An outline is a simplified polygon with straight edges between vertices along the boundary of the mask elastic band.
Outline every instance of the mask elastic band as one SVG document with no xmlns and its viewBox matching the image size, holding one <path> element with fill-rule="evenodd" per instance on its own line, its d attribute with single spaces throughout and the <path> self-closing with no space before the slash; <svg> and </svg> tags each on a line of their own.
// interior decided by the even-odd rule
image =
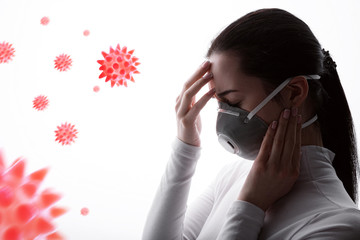
<svg viewBox="0 0 360 240">
<path fill-rule="evenodd" d="M 315 122 L 318 118 L 318 116 L 316 115 L 308 121 L 302 124 L 302 128 L 305 128 Z"/>
<path fill-rule="evenodd" d="M 277 94 L 290 82 L 293 77 L 289 77 L 291 78 L 288 78 L 281 84 L 271 93 L 256 107 L 249 113 L 245 119 L 245 122 L 247 122 L 265 105 Z M 318 75 L 302 75 L 307 79 L 320 79 L 320 76 Z"/>
</svg>

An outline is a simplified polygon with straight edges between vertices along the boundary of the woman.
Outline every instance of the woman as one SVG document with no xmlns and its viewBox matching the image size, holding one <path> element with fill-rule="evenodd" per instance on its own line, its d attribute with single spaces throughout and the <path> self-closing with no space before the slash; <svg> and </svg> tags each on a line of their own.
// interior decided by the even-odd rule
<svg viewBox="0 0 360 240">
<path fill-rule="evenodd" d="M 208 61 L 203 64 L 186 83 L 176 102 L 178 134 L 173 144 L 173 150 L 148 216 L 143 235 L 143 240 L 196 239 L 206 240 L 220 239 L 360 239 L 360 212 L 356 207 L 358 162 L 352 117 L 333 61 L 328 52 L 324 51 L 307 25 L 292 14 L 280 9 L 262 9 L 250 13 L 233 22 L 214 39 L 207 53 Z M 255 160 L 249 173 L 242 171 L 240 161 L 224 167 L 215 179 L 197 200 L 188 209 L 186 204 L 191 181 L 200 153 L 200 111 L 213 95 L 219 101 L 219 109 L 216 130 L 221 144 L 228 150 L 242 157 Z M 196 102 L 195 95 L 207 83 L 211 89 Z"/>
</svg>

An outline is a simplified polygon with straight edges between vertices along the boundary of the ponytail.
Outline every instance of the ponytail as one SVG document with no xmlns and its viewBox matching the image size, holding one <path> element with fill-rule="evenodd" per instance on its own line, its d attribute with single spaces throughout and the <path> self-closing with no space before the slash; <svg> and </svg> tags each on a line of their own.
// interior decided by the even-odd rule
<svg viewBox="0 0 360 240">
<path fill-rule="evenodd" d="M 324 56 L 323 67 L 324 71 L 320 74 L 321 78 L 320 80 L 323 90 L 322 96 L 326 98 L 323 106 L 318 109 L 318 114 L 321 132 L 324 146 L 335 153 L 335 157 L 332 163 L 337 175 L 342 182 L 347 192 L 354 202 L 357 203 L 357 179 L 359 171 L 358 164 L 357 148 L 355 132 L 351 114 L 346 97 L 337 72 L 335 63 L 330 56 L 328 51 L 322 50 Z"/>
</svg>

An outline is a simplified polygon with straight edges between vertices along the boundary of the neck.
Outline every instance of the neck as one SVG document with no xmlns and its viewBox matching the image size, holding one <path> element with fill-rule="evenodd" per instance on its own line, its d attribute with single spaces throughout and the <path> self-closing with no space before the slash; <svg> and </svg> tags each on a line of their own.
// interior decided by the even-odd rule
<svg viewBox="0 0 360 240">
<path fill-rule="evenodd" d="M 302 129 L 301 144 L 301 146 L 312 145 L 320 146 L 323 147 L 323 143 L 320 129 L 316 124 L 318 123 L 316 122 Z"/>
</svg>

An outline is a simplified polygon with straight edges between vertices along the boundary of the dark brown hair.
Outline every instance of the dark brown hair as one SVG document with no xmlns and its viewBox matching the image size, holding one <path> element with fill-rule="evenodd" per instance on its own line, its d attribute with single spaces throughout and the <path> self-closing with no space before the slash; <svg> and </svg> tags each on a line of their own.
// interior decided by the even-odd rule
<svg viewBox="0 0 360 240">
<path fill-rule="evenodd" d="M 309 80 L 309 95 L 318 116 L 318 126 L 320 127 L 324 146 L 336 154 L 333 163 L 338 177 L 343 183 L 346 190 L 353 201 L 357 203 L 357 181 L 358 167 L 357 146 L 351 113 L 335 65 L 329 63 L 330 56 L 323 50 L 320 44 L 306 23 L 285 10 L 273 9 L 261 9 L 249 13 L 230 24 L 213 40 L 207 53 L 207 57 L 214 53 L 225 52 L 238 57 L 240 70 L 247 75 L 257 77 L 263 80 L 265 89 L 269 92 L 274 89 L 287 78 L 299 75 L 317 74 L 321 76 L 320 80 Z"/>
</svg>

